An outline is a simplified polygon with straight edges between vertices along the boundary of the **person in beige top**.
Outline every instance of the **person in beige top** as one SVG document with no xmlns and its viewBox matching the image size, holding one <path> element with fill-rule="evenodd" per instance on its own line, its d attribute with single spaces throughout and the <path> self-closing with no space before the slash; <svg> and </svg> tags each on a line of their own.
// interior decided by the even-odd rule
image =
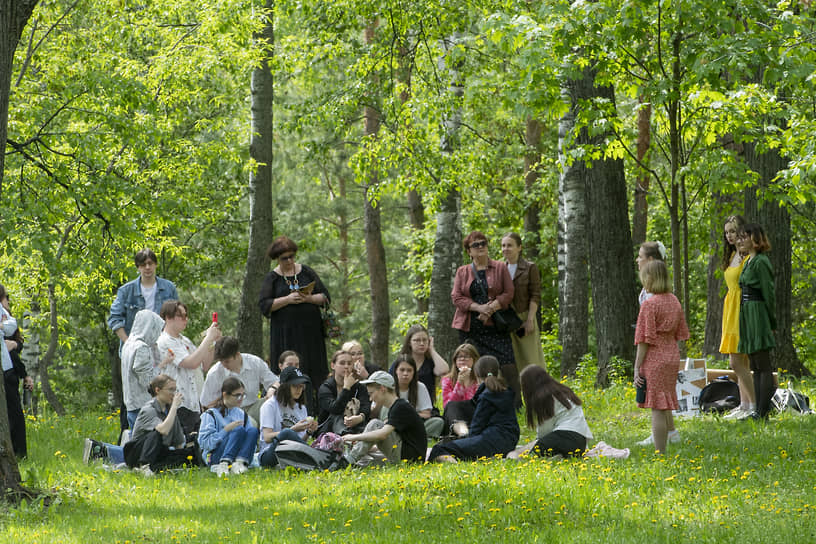
<svg viewBox="0 0 816 544">
<path fill-rule="evenodd" d="M 521 238 L 516 232 L 511 232 L 504 235 L 501 241 L 502 252 L 506 262 L 514 284 L 514 295 L 512 306 L 524 323 L 523 327 L 510 335 L 517 366 L 520 370 L 533 363 L 546 369 L 546 364 L 541 344 L 541 336 L 536 316 L 541 296 L 541 279 L 536 264 L 521 258 L 522 246 Z"/>
</svg>

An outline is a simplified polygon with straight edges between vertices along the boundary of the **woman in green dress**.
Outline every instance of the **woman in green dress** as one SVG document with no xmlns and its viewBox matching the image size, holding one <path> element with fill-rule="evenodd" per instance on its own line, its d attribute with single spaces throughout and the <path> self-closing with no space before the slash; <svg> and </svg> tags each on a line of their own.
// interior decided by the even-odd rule
<svg viewBox="0 0 816 544">
<path fill-rule="evenodd" d="M 757 409 L 751 417 L 755 419 L 767 419 L 776 387 L 774 381 L 770 350 L 775 347 L 774 332 L 776 328 L 774 275 L 772 265 L 766 253 L 772 248 L 761 226 L 754 224 L 746 224 L 738 233 L 738 243 L 741 251 L 749 256 L 745 262 L 739 278 L 739 284 L 742 291 L 741 307 L 739 314 L 739 335 L 738 352 L 748 354 L 754 377 L 754 386 Z"/>
</svg>

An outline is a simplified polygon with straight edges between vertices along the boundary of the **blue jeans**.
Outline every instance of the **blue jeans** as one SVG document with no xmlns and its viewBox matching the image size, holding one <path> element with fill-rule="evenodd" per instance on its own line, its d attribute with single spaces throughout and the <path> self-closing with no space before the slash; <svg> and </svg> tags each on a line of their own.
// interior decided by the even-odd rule
<svg viewBox="0 0 816 544">
<path fill-rule="evenodd" d="M 127 411 L 127 419 L 129 427 L 130 430 L 133 431 L 135 427 L 136 420 L 140 410 L 138 408 L 137 410 Z"/>
<path fill-rule="evenodd" d="M 260 457 L 259 462 L 262 467 L 274 467 L 279 463 L 275 452 L 276 447 L 282 440 L 291 440 L 306 444 L 297 432 L 293 431 L 289 428 L 285 428 L 272 440 L 267 448 Z"/>
<path fill-rule="evenodd" d="M 209 464 L 211 466 L 223 461 L 231 462 L 237 459 L 241 459 L 249 463 L 252 461 L 259 435 L 259 430 L 254 427 L 238 427 L 227 433 L 226 437 L 211 453 Z"/>
</svg>

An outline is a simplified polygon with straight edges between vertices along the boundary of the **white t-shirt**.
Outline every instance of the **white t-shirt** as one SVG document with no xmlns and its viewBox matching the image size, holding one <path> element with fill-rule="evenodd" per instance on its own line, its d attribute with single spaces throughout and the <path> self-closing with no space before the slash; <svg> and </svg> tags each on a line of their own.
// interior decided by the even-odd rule
<svg viewBox="0 0 816 544">
<path fill-rule="evenodd" d="M 237 373 L 230 371 L 219 362 L 215 363 L 208 372 L 200 396 L 200 401 L 203 406 L 209 406 L 220 398 L 222 385 L 225 379 L 231 376 L 240 379 L 244 386 L 246 395 L 242 403 L 242 407 L 247 407 L 258 401 L 261 383 L 267 389 L 280 380 L 272 371 L 264 360 L 254 355 L 246 353 L 241 353 L 242 361 L 242 369 Z"/>
<path fill-rule="evenodd" d="M 433 407 L 427 387 L 421 382 L 417 382 L 417 403 L 415 407 L 416 411 L 419 412 L 426 410 L 431 410 Z M 408 400 L 408 390 L 404 391 L 400 391 L 399 396 L 403 399 Z"/>
<path fill-rule="evenodd" d="M 166 373 L 177 382 L 176 389 L 184 395 L 182 406 L 195 412 L 200 412 L 199 398 L 204 382 L 204 375 L 201 367 L 189 369 L 180 366 L 181 362 L 198 348 L 185 336 L 181 335 L 177 338 L 172 337 L 166 332 L 162 332 L 157 342 L 161 361 L 167 357 L 169 350 L 173 351 L 173 361 L 164 369 L 159 371 Z"/>
<path fill-rule="evenodd" d="M 260 410 L 260 429 L 269 428 L 276 432 L 280 432 L 283 428 L 290 428 L 294 425 L 308 416 L 306 406 L 295 403 L 294 407 L 282 406 L 278 402 L 277 398 L 273 397 L 265 401 Z M 261 452 L 268 448 L 270 444 L 261 439 Z M 306 436 L 306 432 L 305 430 L 298 433 L 303 440 Z"/>
<path fill-rule="evenodd" d="M 536 432 L 538 440 L 552 432 L 558 430 L 571 431 L 580 434 L 588 439 L 592 439 L 593 437 L 585 418 L 582 407 L 577 405 L 571 405 L 569 409 L 562 404 L 557 399 L 553 399 L 554 407 L 554 414 L 552 418 L 538 424 Z"/>
<path fill-rule="evenodd" d="M 145 301 L 145 308 L 155 312 L 154 303 L 155 305 L 155 296 L 157 291 L 157 287 L 158 283 L 156 282 L 151 287 L 147 287 L 140 283 L 141 292 L 143 297 Z"/>
</svg>

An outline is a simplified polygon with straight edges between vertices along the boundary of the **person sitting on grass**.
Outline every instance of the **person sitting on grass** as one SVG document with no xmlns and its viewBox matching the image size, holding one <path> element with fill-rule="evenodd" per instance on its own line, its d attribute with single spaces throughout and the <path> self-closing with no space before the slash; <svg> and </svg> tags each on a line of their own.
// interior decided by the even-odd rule
<svg viewBox="0 0 816 544">
<path fill-rule="evenodd" d="M 413 406 L 407 401 L 398 397 L 395 388 L 395 381 L 392 375 L 384 371 L 376 371 L 360 383 L 365 385 L 369 396 L 376 405 L 388 409 L 387 420 L 373 419 L 367 424 L 364 432 L 357 434 L 347 434 L 343 436 L 343 441 L 354 445 L 345 456 L 350 465 L 358 464 L 375 446 L 388 462 L 397 464 L 401 461 L 424 462 L 427 445 L 427 437 L 424 423 Z"/>
<path fill-rule="evenodd" d="M 186 444 L 183 428 L 177 416 L 177 412 L 183 401 L 183 395 L 177 391 L 176 382 L 166 374 L 160 374 L 150 382 L 149 391 L 153 399 L 142 407 L 138 414 L 131 439 L 124 447 L 124 457 L 128 466 L 136 469 L 147 477 L 162 469 L 191 464 L 200 466 L 200 457 L 193 444 Z"/>
<path fill-rule="evenodd" d="M 429 461 L 446 462 L 457 462 L 457 459 L 468 460 L 475 460 L 483 457 L 504 456 L 516 447 L 520 434 L 515 408 L 515 392 L 510 389 L 504 379 L 499 373 L 499 362 L 495 357 L 487 355 L 479 358 L 474 368 L 475 375 L 480 384 L 474 397 L 476 407 L 468 436 L 451 441 L 437 443 L 430 452 Z"/>
<path fill-rule="evenodd" d="M 371 402 L 367 394 L 365 386 L 360 383 L 358 374 L 354 371 L 352 356 L 345 351 L 339 350 L 333 354 L 331 361 L 332 375 L 319 387 L 318 394 L 319 413 L 318 420 L 319 427 L 318 434 L 333 432 L 337 434 L 344 434 L 350 432 L 361 432 L 370 416 Z"/>
<path fill-rule="evenodd" d="M 240 380 L 234 377 L 229 377 L 224 380 L 221 390 L 221 397 L 214 408 L 209 409 L 202 414 L 198 440 L 204 459 L 216 475 L 221 476 L 228 474 L 241 474 L 247 471 L 247 467 L 252 461 L 259 437 L 259 430 L 252 423 L 246 412 L 240 408 L 245 395 L 245 389 Z"/>
<path fill-rule="evenodd" d="M 444 427 L 444 421 L 441 417 L 432 415 L 433 404 L 428 391 L 424 383 L 418 381 L 416 363 L 409 355 L 401 354 L 397 359 L 392 373 L 396 380 L 399 397 L 407 401 L 414 407 L 424 423 L 427 436 L 435 438 L 439 438 Z"/>
<path fill-rule="evenodd" d="M 230 336 L 223 336 L 215 342 L 214 355 L 217 362 L 212 366 L 207 374 L 199 400 L 202 406 L 209 408 L 215 406 L 221 395 L 221 388 L 224 381 L 229 377 L 234 377 L 240 380 L 244 385 L 246 395 L 242 402 L 241 407 L 257 425 L 260 419 L 260 409 L 265 400 L 274 396 L 274 387 L 279 378 L 270 369 L 268 364 L 261 358 L 249 353 L 241 353 L 238 339 Z M 261 386 L 266 390 L 263 397 L 259 398 L 262 393 Z"/>
<path fill-rule="evenodd" d="M 593 437 L 587 423 L 581 406 L 582 402 L 569 387 L 558 382 L 543 368 L 538 366 L 528 366 L 521 373 L 520 380 L 526 411 L 527 425 L 532 429 L 536 429 L 536 440 L 511 452 L 507 457 L 516 459 L 531 451 L 540 456 L 581 456 L 586 449 L 587 441 Z"/>
<path fill-rule="evenodd" d="M 473 399 L 479 385 L 473 373 L 473 366 L 479 357 L 479 353 L 473 345 L 465 343 L 457 347 L 452 357 L 453 363 L 450 373 L 441 378 L 445 428 L 453 435 L 460 437 L 466 435 L 475 410 L 475 403 Z"/>
<path fill-rule="evenodd" d="M 308 415 L 304 394 L 306 386 L 310 381 L 309 377 L 303 374 L 298 367 L 288 366 L 281 371 L 277 394 L 267 400 L 261 408 L 260 419 L 262 441 L 261 446 L 260 464 L 264 467 L 275 467 L 278 463 L 275 449 L 282 440 L 292 440 L 304 443 L 309 433 L 313 433 L 317 428 L 317 421 Z"/>
</svg>

